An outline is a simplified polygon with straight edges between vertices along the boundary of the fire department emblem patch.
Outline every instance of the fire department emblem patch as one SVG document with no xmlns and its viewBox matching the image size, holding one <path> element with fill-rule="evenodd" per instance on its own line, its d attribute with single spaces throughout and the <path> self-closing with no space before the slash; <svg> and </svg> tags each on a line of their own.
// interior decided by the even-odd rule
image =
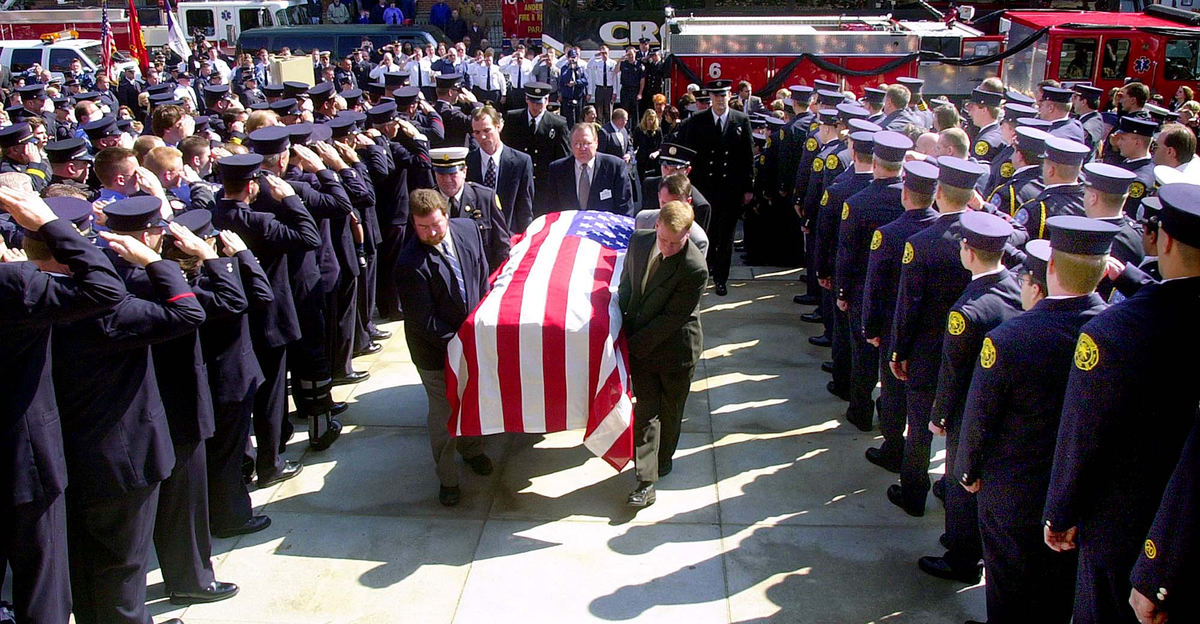
<svg viewBox="0 0 1200 624">
<path fill-rule="evenodd" d="M 1006 162 L 1001 165 L 1000 169 L 1000 173 L 1002 177 L 1006 178 L 1010 178 L 1013 174 L 1015 170 L 1015 166 L 1010 162 Z"/>
<path fill-rule="evenodd" d="M 990 148 L 990 147 L 986 141 L 978 141 L 974 148 L 976 155 L 981 156 L 986 156 Z"/>
<path fill-rule="evenodd" d="M 982 345 L 980 355 L 980 364 L 984 369 L 989 369 L 995 364 L 997 355 L 996 350 L 992 341 L 990 338 L 985 338 Z"/>
<path fill-rule="evenodd" d="M 881 231 L 877 230 L 873 234 L 872 239 L 870 245 L 870 250 L 877 250 L 881 246 L 882 242 L 882 236 Z"/>
<path fill-rule="evenodd" d="M 911 263 L 914 258 L 915 252 L 913 247 L 910 243 L 906 242 L 902 258 L 902 263 L 905 264 Z"/>
<path fill-rule="evenodd" d="M 841 215 L 841 219 L 844 220 L 848 219 L 850 212 L 850 208 L 848 203 L 844 203 Z"/>
<path fill-rule="evenodd" d="M 1135 199 L 1140 199 L 1145 195 L 1146 187 L 1142 182 L 1134 181 L 1136 182 L 1131 183 L 1129 189 L 1129 196 Z"/>
<path fill-rule="evenodd" d="M 1074 357 L 1075 366 L 1079 369 L 1085 371 L 1090 371 L 1098 365 L 1100 356 L 1098 347 L 1092 338 L 1087 333 L 1081 333 L 1077 345 Z"/>
<path fill-rule="evenodd" d="M 820 201 L 820 205 L 825 207 L 828 203 L 829 196 L 828 191 L 824 191 L 822 197 Z"/>
<path fill-rule="evenodd" d="M 839 163 L 839 158 L 835 155 L 831 155 L 827 157 L 825 165 L 827 169 L 836 169 Z"/>
<path fill-rule="evenodd" d="M 824 167 L 824 162 L 821 158 L 817 158 L 813 160 L 812 171 L 815 172 L 819 172 L 823 171 Z"/>
<path fill-rule="evenodd" d="M 951 311 L 948 317 L 948 322 L 947 331 L 952 335 L 956 336 L 960 335 L 965 331 L 966 325 L 965 319 L 961 313 L 957 311 Z"/>
<path fill-rule="evenodd" d="M 816 138 L 809 138 L 806 142 L 805 146 L 806 150 L 811 152 L 816 150 L 818 144 Z"/>
</svg>

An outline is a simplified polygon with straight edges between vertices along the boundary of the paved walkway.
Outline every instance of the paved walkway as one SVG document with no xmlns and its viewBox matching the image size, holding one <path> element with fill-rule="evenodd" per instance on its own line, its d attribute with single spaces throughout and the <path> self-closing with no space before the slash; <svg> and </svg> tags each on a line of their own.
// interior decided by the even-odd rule
<svg viewBox="0 0 1200 624">
<path fill-rule="evenodd" d="M 818 369 L 829 353 L 806 342 L 818 327 L 798 321 L 796 271 L 736 268 L 726 298 L 707 293 L 702 302 L 706 350 L 695 376 L 674 471 L 661 482 L 657 504 L 636 513 L 623 503 L 634 482 L 629 467 L 620 475 L 581 446 L 581 433 L 493 436 L 486 445 L 498 468 L 491 477 L 476 477 L 463 465 L 464 499 L 457 509 L 440 507 L 424 426 L 425 398 L 398 323 L 385 326 L 396 334 L 381 354 L 357 361 L 372 372 L 367 382 L 337 390 L 352 403 L 341 440 L 325 453 L 306 453 L 303 431 L 295 437 L 289 456 L 302 458 L 306 470 L 298 478 L 251 494 L 258 509 L 274 520 L 269 530 L 236 539 L 215 541 L 217 578 L 238 583 L 242 594 L 225 602 L 176 610 L 166 601 L 157 569 L 149 577 L 156 621 L 179 615 L 188 623 L 458 623 L 628 621 L 705 623 L 750 622 L 856 623 L 877 622 L 958 623 L 983 616 L 983 590 L 927 577 L 914 564 L 920 555 L 936 554 L 944 515 L 933 501 L 925 518 L 909 518 L 886 501 L 884 492 L 895 476 L 865 462 L 862 452 L 878 440 L 838 420 L 845 405 L 825 392 L 828 377 Z"/>
</svg>

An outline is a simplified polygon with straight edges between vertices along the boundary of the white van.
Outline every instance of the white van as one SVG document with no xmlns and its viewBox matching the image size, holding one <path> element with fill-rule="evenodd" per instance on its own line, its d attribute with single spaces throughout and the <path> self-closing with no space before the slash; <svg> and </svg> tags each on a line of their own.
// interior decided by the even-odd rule
<svg viewBox="0 0 1200 624">
<path fill-rule="evenodd" d="M 188 39 L 198 35 L 215 44 L 223 50 L 230 50 L 235 47 L 241 32 L 253 28 L 280 26 L 291 26 L 309 23 L 307 3 L 303 0 L 190 0 L 177 3 L 179 21 Z"/>
<path fill-rule="evenodd" d="M 72 35 L 55 33 L 44 36 L 42 40 L 0 40 L 0 64 L 9 68 L 14 75 L 26 71 L 35 63 L 52 72 L 60 73 L 68 71 L 72 60 L 79 59 L 85 71 L 99 73 L 101 66 L 101 42 L 94 39 L 75 39 Z M 140 70 L 135 62 L 126 52 L 118 50 L 112 59 L 118 76 L 127 67 L 133 67 L 140 76 Z"/>
</svg>

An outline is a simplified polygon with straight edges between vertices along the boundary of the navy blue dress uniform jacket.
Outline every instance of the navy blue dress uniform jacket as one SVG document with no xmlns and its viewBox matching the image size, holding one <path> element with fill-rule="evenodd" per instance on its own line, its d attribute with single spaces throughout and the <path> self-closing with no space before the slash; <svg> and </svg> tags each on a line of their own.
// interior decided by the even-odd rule
<svg viewBox="0 0 1200 624">
<path fill-rule="evenodd" d="M 805 193 L 802 199 L 798 196 L 797 201 L 801 203 L 805 218 L 811 223 L 820 221 L 827 208 L 833 208 L 835 215 L 840 213 L 839 205 L 821 206 L 820 200 L 823 198 L 827 179 L 825 172 L 827 162 L 841 163 L 835 154 L 841 150 L 844 143 L 838 139 L 824 144 L 813 156 L 808 174 L 809 179 L 805 186 Z M 818 238 L 817 245 L 822 244 Z M 836 240 L 832 244 L 836 247 Z"/>
<path fill-rule="evenodd" d="M 434 111 L 438 116 L 442 130 L 442 137 L 431 136 L 430 139 L 433 147 L 464 147 L 469 146 L 468 139 L 472 132 L 471 116 L 461 107 L 442 100 L 437 100 L 433 105 Z"/>
<path fill-rule="evenodd" d="M 985 188 L 994 190 L 1010 178 L 1011 178 L 1015 171 L 1015 167 L 1010 160 L 1016 148 L 1011 145 L 1003 145 L 996 153 L 989 166 L 989 172 L 986 177 Z M 1037 168 L 1040 177 L 1040 167 Z"/>
<path fill-rule="evenodd" d="M 1135 174 L 1138 178 L 1130 184 L 1128 195 L 1124 206 L 1125 214 L 1132 219 L 1137 217 L 1142 198 L 1153 193 L 1156 188 L 1156 180 L 1154 174 L 1154 164 L 1151 156 L 1138 159 L 1126 159 L 1116 165 Z"/>
<path fill-rule="evenodd" d="M 495 192 L 510 232 L 514 234 L 519 234 L 524 232 L 533 218 L 533 200 L 534 192 L 533 163 L 529 155 L 515 149 L 505 146 L 500 155 L 500 165 L 497 174 Z M 486 168 L 482 165 L 483 157 L 483 150 L 476 150 L 469 153 L 467 159 L 467 180 L 484 185 Z"/>
<path fill-rule="evenodd" d="M 204 311 L 174 261 L 160 260 L 145 267 L 156 294 L 152 301 L 129 294 L 106 313 L 98 317 L 62 325 L 56 329 L 53 344 L 55 391 L 62 421 L 65 455 L 70 469 L 72 495 L 83 504 L 154 485 L 170 474 L 176 462 L 149 346 L 194 331 L 205 319 Z"/>
<path fill-rule="evenodd" d="M 822 193 L 816 223 L 816 243 L 814 249 L 814 263 L 818 278 L 829 278 L 835 275 L 839 236 L 838 232 L 841 221 L 841 208 L 848 199 L 868 187 L 872 181 L 872 172 L 856 173 L 852 172 L 842 176 Z"/>
<path fill-rule="evenodd" d="M 1071 117 L 1068 117 L 1052 122 L 1050 128 L 1046 130 L 1051 135 L 1057 137 L 1071 140 L 1083 144 L 1087 144 L 1086 134 L 1083 127 L 1077 119 Z"/>
<path fill-rule="evenodd" d="M 994 122 L 979 130 L 972 148 L 971 158 L 985 165 L 990 165 L 994 159 L 1004 147 L 999 122 Z"/>
<path fill-rule="evenodd" d="M 549 179 L 545 188 L 547 199 L 542 205 L 547 211 L 582 210 L 604 211 L 629 216 L 635 216 L 630 179 L 625 172 L 626 164 L 619 158 L 606 154 L 597 153 L 591 166 L 596 167 L 591 179 L 590 192 L 586 206 L 579 206 L 576 177 L 576 161 L 574 156 L 568 156 L 551 163 L 549 171 Z"/>
<path fill-rule="evenodd" d="M 862 314 L 862 326 L 865 338 L 890 338 L 898 291 L 899 278 L 906 241 L 913 235 L 925 229 L 937 219 L 939 213 L 931 207 L 922 210 L 906 211 L 891 222 L 878 228 L 872 235 L 863 291 Z"/>
<path fill-rule="evenodd" d="M 290 184 L 316 222 L 321 235 L 321 243 L 313 254 L 306 250 L 291 252 L 290 267 L 296 284 L 303 285 L 304 289 L 316 288 L 313 278 L 313 264 L 322 292 L 334 291 L 340 276 L 342 261 L 339 257 L 338 250 L 348 248 L 349 261 L 357 275 L 357 258 L 353 246 L 352 235 L 346 223 L 353 206 L 337 172 L 327 169 L 312 173 L 304 173 L 297 167 L 290 167 L 285 173 L 284 179 Z M 268 194 L 260 192 L 255 204 L 274 201 Z M 333 238 L 333 222 L 338 222 L 339 237 L 347 240 L 335 242 Z"/>
<path fill-rule="evenodd" d="M 495 192 L 489 188 L 473 182 L 465 182 L 461 197 L 456 207 L 452 207 L 449 217 L 469 219 L 475 223 L 479 230 L 484 243 L 489 272 L 494 271 L 507 259 L 510 248 L 511 233 Z"/>
<path fill-rule="evenodd" d="M 394 164 L 388 151 L 376 144 L 355 148 L 361 162 L 354 166 L 360 174 L 366 177 L 370 184 L 371 192 L 374 199 L 369 209 L 355 205 L 359 211 L 364 231 L 364 247 L 368 255 L 373 255 L 374 250 L 383 242 L 382 232 L 379 215 L 379 182 L 394 174 Z"/>
<path fill-rule="evenodd" d="M 505 114 L 501 138 L 505 145 L 524 152 L 531 158 L 535 192 L 533 196 L 533 215 L 538 216 L 560 209 L 546 204 L 543 199 L 547 194 L 551 163 L 571 154 L 569 143 L 570 130 L 564 117 L 544 110 L 535 128 L 531 128 L 528 109 L 511 110 Z"/>
<path fill-rule="evenodd" d="M 1030 239 L 1046 239 L 1049 235 L 1046 225 L 1047 219 L 1054 216 L 1066 215 L 1085 216 L 1085 210 L 1083 204 L 1083 185 L 1079 183 L 1055 185 L 1043 188 L 1034 199 L 1022 205 L 1013 220 L 1026 230 Z"/>
<path fill-rule="evenodd" d="M 847 199 L 841 206 L 834 283 L 834 291 L 838 299 L 846 300 L 856 307 L 861 300 L 871 242 L 877 229 L 893 221 L 905 211 L 901 203 L 902 182 L 899 177 L 883 179 L 875 179 L 863 190 Z M 859 331 L 860 319 L 852 319 L 852 325 L 855 331 Z"/>
<path fill-rule="evenodd" d="M 433 188 L 431 163 L 428 143 L 409 138 L 404 132 L 398 132 L 395 141 L 391 141 L 381 136 L 376 139 L 377 145 L 388 151 L 392 163 L 391 174 L 380 179 L 373 179 L 377 202 L 376 207 L 381 228 L 389 230 L 395 227 L 405 227 L 409 221 L 408 206 L 409 190 L 415 188 Z"/>
<path fill-rule="evenodd" d="M 52 324 L 69 322 L 97 314 L 121 301 L 127 295 L 124 285 L 103 253 L 78 233 L 68 220 L 58 219 L 45 224 L 40 230 L 55 259 L 71 268 L 71 277 L 56 276 L 43 272 L 32 262 L 0 263 L 0 341 L 5 347 L 0 352 L 3 361 L 0 390 L 0 416 L 3 420 L 0 438 L 0 481 L 5 487 L 2 503 L 5 508 L 51 499 L 61 493 L 68 483 L 59 416 L 51 370 L 50 336 Z"/>
<path fill-rule="evenodd" d="M 454 252 L 464 275 L 465 303 L 458 295 L 451 267 L 440 253 L 415 237 L 409 240 L 399 256 L 396 274 L 398 292 L 405 314 L 405 336 L 414 364 L 422 370 L 443 370 L 446 357 L 446 347 L 470 312 L 476 307 L 488 289 L 488 267 L 483 240 L 477 225 L 470 219 L 450 219 L 448 235 L 452 237 Z"/>
<path fill-rule="evenodd" d="M 1014 172 L 991 191 L 987 198 L 988 203 L 998 211 L 1014 218 L 1021 206 L 1037 197 L 1044 187 L 1040 181 L 1040 166 L 1028 166 Z"/>
<path fill-rule="evenodd" d="M 207 291 L 211 291 L 208 275 L 203 272 L 195 277 L 193 288 L 206 311 L 206 320 L 200 329 L 200 341 L 208 371 L 213 403 L 219 405 L 237 403 L 249 399 L 265 379 L 251 343 L 248 311 L 260 311 L 273 302 L 274 296 L 271 283 L 250 250 L 243 250 L 234 256 L 238 281 L 246 302 L 245 308 L 239 311 L 223 306 L 206 304 Z"/>
<path fill-rule="evenodd" d="M 744 113 L 731 109 L 726 112 L 724 131 L 717 129 L 714 114 L 709 110 L 692 115 L 681 123 L 678 132 L 678 142 L 694 150 L 696 154 L 692 161 L 692 171 L 689 177 L 718 207 L 736 208 L 741 206 L 743 194 L 753 191 L 753 141 L 749 119 Z"/>
</svg>

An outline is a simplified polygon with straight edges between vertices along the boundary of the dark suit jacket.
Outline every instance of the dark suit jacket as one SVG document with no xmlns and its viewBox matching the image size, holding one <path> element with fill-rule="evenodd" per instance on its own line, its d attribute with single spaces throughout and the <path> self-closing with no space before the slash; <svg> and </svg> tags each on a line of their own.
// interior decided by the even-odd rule
<svg viewBox="0 0 1200 624">
<path fill-rule="evenodd" d="M 532 158 L 534 183 L 536 191 L 533 199 L 535 215 L 540 215 L 553 210 L 546 207 L 544 190 L 548 185 L 549 168 L 552 162 L 570 154 L 569 143 L 569 130 L 565 118 L 557 114 L 544 112 L 538 124 L 536 132 L 532 132 L 529 126 L 529 116 L 527 108 L 506 112 L 501 137 L 505 145 L 524 152 Z"/>
<path fill-rule="evenodd" d="M 701 295 L 707 283 L 707 271 L 705 259 L 695 245 L 688 241 L 684 249 L 668 258 L 661 259 L 655 273 L 647 282 L 643 291 L 642 282 L 656 238 L 654 230 L 638 230 L 631 238 L 619 289 L 619 301 L 623 314 L 624 330 L 631 358 L 644 370 L 667 370 L 694 366 L 701 354 L 703 339 L 698 309 Z"/>
<path fill-rule="evenodd" d="M 593 164 L 596 168 L 591 182 L 589 198 L 586 206 L 580 206 L 577 195 L 575 169 L 576 162 L 573 156 L 560 159 L 550 165 L 550 181 L 546 189 L 547 203 L 543 204 L 547 212 L 570 210 L 588 210 L 605 211 L 634 217 L 634 206 L 632 200 L 630 179 L 626 174 L 624 161 L 611 155 L 597 153 Z"/>
<path fill-rule="evenodd" d="M 414 364 L 423 370 L 440 370 L 445 366 L 446 347 L 468 315 L 478 304 L 487 290 L 488 267 L 482 238 L 476 225 L 471 219 L 451 219 L 449 227 L 456 255 L 464 275 L 466 302 L 459 300 L 453 281 L 453 272 L 446 260 L 441 254 L 415 237 L 410 239 L 401 253 L 397 263 L 396 276 L 399 297 L 405 313 L 405 336 Z"/>
<path fill-rule="evenodd" d="M 532 159 L 526 154 L 506 145 L 500 156 L 500 162 L 495 191 L 498 198 L 509 229 L 513 234 L 523 233 L 533 218 L 533 170 Z M 484 184 L 483 154 L 481 150 L 476 150 L 469 153 L 467 160 L 467 181 Z"/>
<path fill-rule="evenodd" d="M 493 271 L 499 267 L 508 256 L 511 235 L 505 218 L 497 202 L 495 191 L 480 184 L 465 182 L 457 212 L 452 212 L 449 216 L 453 218 L 462 218 L 469 219 L 476 224 L 484 241 L 485 257 L 488 262 L 488 271 Z"/>
</svg>

